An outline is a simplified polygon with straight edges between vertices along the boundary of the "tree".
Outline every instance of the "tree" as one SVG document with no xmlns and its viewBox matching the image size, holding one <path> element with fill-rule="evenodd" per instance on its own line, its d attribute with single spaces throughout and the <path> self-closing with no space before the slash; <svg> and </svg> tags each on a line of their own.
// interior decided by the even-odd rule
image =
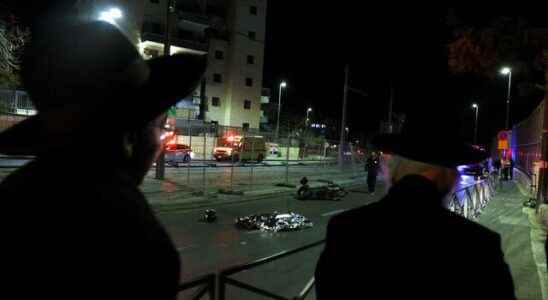
<svg viewBox="0 0 548 300">
<path fill-rule="evenodd" d="M 7 22 L 4 21 L 0 21 L 0 87 L 15 88 L 21 86 L 20 73 L 19 75 L 20 67 L 20 63 L 24 48 L 24 47 L 30 38 L 30 30 L 27 28 L 23 29 L 18 25 L 17 21 L 13 16 L 9 16 Z"/>
<path fill-rule="evenodd" d="M 531 40 L 532 28 L 521 18 L 497 17 L 485 26 L 470 26 L 462 28 L 458 27 L 454 29 L 455 37 L 448 45 L 448 54 L 449 58 L 448 62 L 449 68 L 454 74 L 471 74 L 489 79 L 491 79 L 496 76 L 501 65 L 511 64 L 514 68 L 518 67 L 523 78 L 524 73 L 531 74 L 534 63 L 546 41 Z"/>
<path fill-rule="evenodd" d="M 5 27 L 0 24 L 0 85 L 12 82 L 13 80 L 13 71 L 17 68 L 17 64 L 15 58 Z"/>
</svg>

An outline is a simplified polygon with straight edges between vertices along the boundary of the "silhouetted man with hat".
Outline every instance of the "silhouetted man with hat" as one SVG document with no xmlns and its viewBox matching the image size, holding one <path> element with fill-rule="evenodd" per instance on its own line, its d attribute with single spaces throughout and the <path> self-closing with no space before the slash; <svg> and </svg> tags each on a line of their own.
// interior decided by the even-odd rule
<svg viewBox="0 0 548 300">
<path fill-rule="evenodd" d="M 452 192 L 459 176 L 456 167 L 464 164 L 481 162 L 486 155 L 463 143 L 456 142 L 437 134 L 423 135 L 425 129 L 412 129 L 403 133 L 377 137 L 373 142 L 383 153 L 382 166 L 386 185 L 390 187 L 386 196 L 376 203 L 342 213 L 332 218 L 328 224 L 326 245 L 316 268 L 316 294 L 319 299 L 515 299 L 512 280 L 508 267 L 504 260 L 499 234 L 450 211 L 445 207 L 445 197 Z"/>
<path fill-rule="evenodd" d="M 391 73 L 398 97 L 393 105 L 408 116 L 401 132 L 379 136 L 371 142 L 383 153 L 381 164 L 389 193 L 378 202 L 342 213 L 333 217 L 328 224 L 325 247 L 319 259 L 315 274 L 317 299 L 515 299 L 512 279 L 501 249 L 500 235 L 447 209 L 445 203 L 446 196 L 451 194 L 459 176 L 456 166 L 477 163 L 487 158 L 487 154 L 473 148 L 462 140 L 458 115 L 459 104 L 452 97 L 456 89 L 450 86 L 447 74 L 447 58 L 444 54 L 443 38 L 433 31 L 444 29 L 434 12 L 418 14 L 405 10 L 402 21 L 390 14 L 386 22 L 394 21 L 398 30 L 394 45 L 382 44 L 385 49 L 396 49 L 401 56 L 375 57 L 376 60 L 389 61 L 396 67 Z M 392 37 L 391 32 L 383 31 L 382 35 Z M 397 70 L 413 70 L 411 74 Z M 375 29 L 384 28 L 381 22 Z"/>
<path fill-rule="evenodd" d="M 105 22 L 79 23 L 72 22 L 45 28 L 34 36 L 30 48 L 26 50 L 23 66 L 24 83 L 39 113 L 0 134 L 0 153 L 14 155 L 33 155 L 36 159 L 13 173 L 0 184 L 0 198 L 3 204 L 3 245 L 2 270 L 4 299 L 175 299 L 180 275 L 180 263 L 177 250 L 138 188 L 162 147 L 161 135 L 165 124 L 165 111 L 193 91 L 203 74 L 206 64 L 204 56 L 181 54 L 144 61 L 135 48 L 117 28 Z"/>
</svg>

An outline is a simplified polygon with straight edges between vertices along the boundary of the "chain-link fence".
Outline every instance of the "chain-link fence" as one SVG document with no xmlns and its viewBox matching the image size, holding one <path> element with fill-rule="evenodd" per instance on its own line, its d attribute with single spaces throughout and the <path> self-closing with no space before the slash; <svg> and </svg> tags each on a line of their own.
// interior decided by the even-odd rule
<svg viewBox="0 0 548 300">
<path fill-rule="evenodd" d="M 546 177 L 544 174 L 545 167 L 543 163 L 546 159 L 546 148 L 544 145 L 547 141 L 544 131 L 545 124 L 548 124 L 545 120 L 546 114 L 546 98 L 539 105 L 531 114 L 527 119 L 514 126 L 511 138 L 514 160 L 515 159 L 517 168 L 527 173 L 528 176 L 533 179 L 530 186 L 535 188 L 535 196 L 539 203 L 545 202 L 546 196 Z"/>
<path fill-rule="evenodd" d="M 187 118 L 175 118 L 168 121 L 169 130 L 165 140 L 165 180 L 155 180 L 155 165 L 147 175 L 142 190 L 152 198 L 159 201 L 184 201 L 191 198 L 214 198 L 222 195 L 249 196 L 286 191 L 290 192 L 299 185 L 302 178 L 306 176 L 311 185 L 323 185 L 328 182 L 343 183 L 359 182 L 364 174 L 364 153 L 358 145 L 348 144 L 341 146 L 336 142 L 295 129 L 290 133 L 276 137 L 272 132 L 261 132 L 257 130 L 221 126 Z M 0 157 L 0 165 L 5 167 L 0 175 L 0 180 L 8 175 L 13 170 L 32 159 L 16 160 L 9 157 Z M 1 119 L 16 118 L 12 123 L 22 120 L 25 116 L 3 114 Z M 341 152 L 342 161 L 339 165 L 339 152 Z"/>
<path fill-rule="evenodd" d="M 541 157 L 541 150 L 544 117 L 545 105 L 544 100 L 532 113 L 527 119 L 514 126 L 512 133 L 512 145 L 515 152 L 514 154 L 517 166 L 526 171 L 530 174 L 534 174 L 534 162 L 539 160 Z"/>
<path fill-rule="evenodd" d="M 221 194 L 236 195 L 254 195 L 297 187 L 304 176 L 311 182 L 320 184 L 330 181 L 348 181 L 355 180 L 364 175 L 364 154 L 357 145 L 347 144 L 342 147 L 343 157 L 342 168 L 337 162 L 340 146 L 337 142 L 327 140 L 321 137 L 307 135 L 296 130 L 292 133 L 277 137 L 272 133 L 255 130 L 221 126 L 193 120 L 178 119 L 170 122 L 176 126 L 173 135 L 167 140 L 166 153 L 166 180 L 162 182 L 153 179 L 153 172 L 150 172 L 145 183 L 145 192 L 171 191 L 172 196 L 165 195 L 164 199 L 191 197 L 215 197 Z M 151 187 L 147 188 L 148 183 Z"/>
</svg>

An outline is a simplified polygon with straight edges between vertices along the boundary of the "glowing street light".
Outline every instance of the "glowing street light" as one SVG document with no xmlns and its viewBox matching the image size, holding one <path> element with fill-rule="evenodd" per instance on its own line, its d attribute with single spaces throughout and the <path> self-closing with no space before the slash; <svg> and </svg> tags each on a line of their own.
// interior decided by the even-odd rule
<svg viewBox="0 0 548 300">
<path fill-rule="evenodd" d="M 510 105 L 511 85 L 511 81 L 512 73 L 511 69 L 509 67 L 505 67 L 501 69 L 500 73 L 504 75 L 508 75 L 508 89 L 506 105 L 506 128 L 508 131 L 509 127 L 509 123 Z"/>
<path fill-rule="evenodd" d="M 511 73 L 511 69 L 509 67 L 505 67 L 501 69 L 500 73 L 504 75 L 507 75 Z"/>
<path fill-rule="evenodd" d="M 309 121 L 309 113 L 312 112 L 312 108 L 310 107 L 309 107 L 306 112 L 306 123 L 310 122 Z"/>
<path fill-rule="evenodd" d="M 473 109 L 475 109 L 475 118 L 474 135 L 474 145 L 477 145 L 477 141 L 478 123 L 478 117 L 479 105 L 477 103 L 473 103 L 472 106 Z"/>
<path fill-rule="evenodd" d="M 99 14 L 99 20 L 107 22 L 114 25 L 116 24 L 116 20 L 122 18 L 123 16 L 122 11 L 118 8 L 111 8 L 110 10 L 104 11 Z"/>
<path fill-rule="evenodd" d="M 287 83 L 284 81 L 282 81 L 279 86 L 279 92 L 278 97 L 279 95 L 278 112 L 277 117 L 276 134 L 276 138 L 280 137 L 279 136 L 279 125 L 280 121 L 281 103 L 282 89 L 287 87 Z"/>
</svg>

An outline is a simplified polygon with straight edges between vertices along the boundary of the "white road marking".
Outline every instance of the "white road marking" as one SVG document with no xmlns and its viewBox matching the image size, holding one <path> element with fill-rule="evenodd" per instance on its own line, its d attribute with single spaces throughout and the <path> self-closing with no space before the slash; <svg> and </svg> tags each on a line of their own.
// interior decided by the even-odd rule
<svg viewBox="0 0 548 300">
<path fill-rule="evenodd" d="M 336 210 L 322 214 L 321 216 L 329 216 L 341 213 L 347 210 L 345 209 L 338 209 L 340 210 Z"/>
</svg>

